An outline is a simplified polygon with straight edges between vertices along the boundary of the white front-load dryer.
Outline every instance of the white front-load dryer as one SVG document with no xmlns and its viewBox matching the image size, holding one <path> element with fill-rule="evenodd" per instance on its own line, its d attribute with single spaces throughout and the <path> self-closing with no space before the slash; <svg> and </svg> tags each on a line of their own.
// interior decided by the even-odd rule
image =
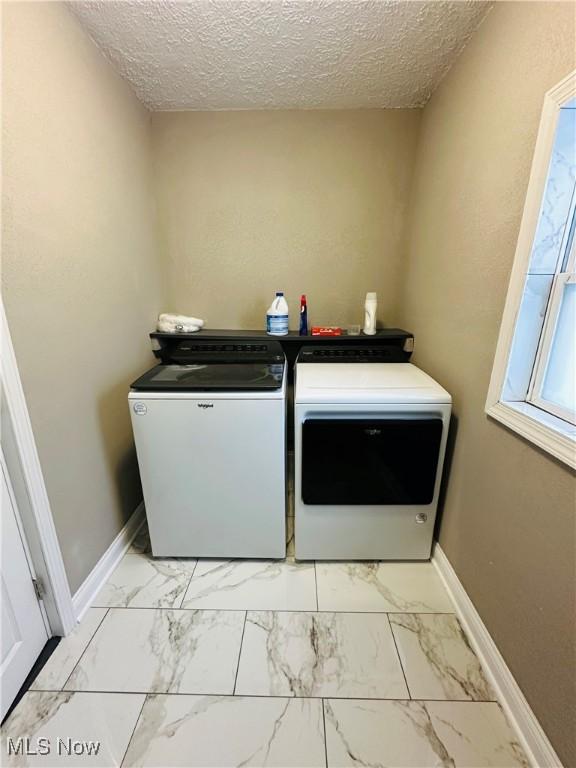
<svg viewBox="0 0 576 768">
<path fill-rule="evenodd" d="M 300 357 L 296 367 L 295 394 L 295 553 L 297 559 L 360 560 L 424 560 L 430 557 L 451 409 L 451 396 L 436 381 L 411 363 L 361 362 L 302 362 Z"/>
</svg>

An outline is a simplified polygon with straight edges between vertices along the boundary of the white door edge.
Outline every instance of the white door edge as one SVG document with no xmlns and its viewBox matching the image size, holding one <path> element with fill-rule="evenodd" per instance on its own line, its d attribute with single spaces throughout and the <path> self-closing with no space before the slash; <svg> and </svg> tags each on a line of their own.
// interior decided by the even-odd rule
<svg viewBox="0 0 576 768">
<path fill-rule="evenodd" d="M 1 348 L 2 354 L 0 377 L 3 398 L 11 420 L 20 465 L 32 511 L 32 520 L 27 520 L 23 526 L 26 540 L 30 543 L 33 539 L 39 542 L 40 554 L 30 549 L 34 570 L 43 580 L 45 591 L 44 607 L 52 635 L 66 635 L 77 625 L 71 595 L 38 454 L 7 321 L 3 303 L 0 299 Z"/>
<path fill-rule="evenodd" d="M 13 486 L 3 460 L 0 470 L 2 482 L 2 567 L 1 571 L 2 605 L 1 615 L 2 627 L 2 645 L 0 669 L 0 716 L 4 718 L 17 696 L 50 636 L 50 630 L 37 589 L 36 575 L 29 557 L 30 553 L 22 527 L 22 522 Z"/>
<path fill-rule="evenodd" d="M 2 447 L 0 445 L 0 470 L 3 474 L 8 492 L 11 502 L 16 523 L 32 579 L 38 578 L 28 543 L 22 519 L 21 518 L 18 505 L 13 486 L 5 459 Z M 42 619 L 49 638 L 52 634 L 50 624 L 43 600 L 39 600 L 39 606 Z"/>
</svg>

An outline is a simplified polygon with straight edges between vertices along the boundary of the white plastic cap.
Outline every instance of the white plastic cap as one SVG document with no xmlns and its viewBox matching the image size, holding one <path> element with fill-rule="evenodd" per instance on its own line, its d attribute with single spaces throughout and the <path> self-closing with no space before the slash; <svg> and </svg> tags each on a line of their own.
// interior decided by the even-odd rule
<svg viewBox="0 0 576 768">
<path fill-rule="evenodd" d="M 377 293 L 375 292 L 368 292 L 366 295 L 366 300 L 377 300 Z"/>
</svg>

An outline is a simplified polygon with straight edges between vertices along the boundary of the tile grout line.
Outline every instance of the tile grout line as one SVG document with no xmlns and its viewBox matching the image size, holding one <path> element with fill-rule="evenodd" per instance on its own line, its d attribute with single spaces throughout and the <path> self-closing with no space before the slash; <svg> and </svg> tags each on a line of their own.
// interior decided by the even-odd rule
<svg viewBox="0 0 576 768">
<path fill-rule="evenodd" d="M 322 696 L 303 696 L 256 694 L 245 693 L 236 695 L 236 694 L 196 692 L 127 690 L 122 691 L 110 690 L 73 690 L 42 689 L 26 692 L 30 693 L 71 694 L 91 695 L 98 694 L 109 695 L 107 694 L 134 696 L 132 695 L 183 697 L 197 697 L 222 698 L 239 700 L 245 698 L 265 699 L 298 700 L 314 701 L 330 699 L 330 700 L 343 701 L 389 702 L 444 703 L 468 705 L 494 704 L 501 708 L 500 702 L 496 699 L 481 700 L 461 699 L 408 698 L 404 697 L 398 698 L 388 698 L 360 696 L 362 697 L 332 695 L 328 697 Z"/>
<path fill-rule="evenodd" d="M 78 660 L 62 685 L 58 690 L 64 691 L 66 685 L 69 681 L 85 654 L 88 648 L 91 644 L 101 627 L 104 622 L 110 611 L 110 607 L 106 607 L 105 612 L 102 618 L 83 650 Z"/>
<path fill-rule="evenodd" d="M 183 595 L 179 607 L 175 610 L 181 610 L 184 603 L 186 596 L 191 584 L 193 577 L 198 565 L 198 560 L 197 558 L 186 587 L 184 591 L 183 590 Z"/>
<path fill-rule="evenodd" d="M 452 612 L 444 612 L 398 611 L 398 609 L 391 611 L 360 611 L 348 609 L 341 610 L 329 609 L 273 608 L 268 606 L 260 607 L 252 607 L 247 609 L 240 607 L 233 608 L 215 607 L 201 607 L 179 608 L 167 605 L 165 606 L 132 606 L 121 605 L 117 606 L 113 605 L 94 605 L 90 607 L 120 610 L 152 610 L 165 611 L 169 610 L 176 611 L 205 611 L 236 612 L 245 610 L 254 611 L 269 611 L 277 613 L 323 613 L 338 614 L 361 615 L 399 615 L 403 616 L 410 615 L 451 616 L 457 616 Z"/>
<path fill-rule="evenodd" d="M 236 689 L 240 663 L 243 644 L 243 640 L 246 626 L 247 616 L 248 611 L 246 609 L 245 612 L 243 625 L 240 645 L 238 655 L 237 665 L 234 683 L 233 689 L 232 696 L 236 696 Z"/>
<path fill-rule="evenodd" d="M 120 768 L 124 765 L 124 761 L 126 757 L 135 733 L 139 722 L 141 718 L 143 710 L 148 698 L 149 694 L 144 694 L 144 698 L 129 739 L 125 750 L 122 759 L 119 764 Z"/>
<path fill-rule="evenodd" d="M 398 658 L 403 675 L 408 693 L 410 700 L 413 700 L 409 684 L 407 678 L 399 651 L 396 639 L 390 618 L 390 614 L 386 614 L 396 653 Z"/>
<path fill-rule="evenodd" d="M 327 744 L 326 720 L 325 715 L 325 700 L 323 697 L 321 701 L 322 710 L 323 724 L 324 738 L 324 742 L 325 762 L 326 768 L 328 768 Z"/>
</svg>

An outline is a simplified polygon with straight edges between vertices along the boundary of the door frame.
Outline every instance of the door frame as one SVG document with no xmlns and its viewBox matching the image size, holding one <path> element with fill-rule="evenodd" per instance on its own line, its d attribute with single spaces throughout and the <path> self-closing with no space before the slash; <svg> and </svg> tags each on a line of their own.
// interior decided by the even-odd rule
<svg viewBox="0 0 576 768">
<path fill-rule="evenodd" d="M 28 498 L 30 514 L 26 515 L 21 512 L 22 524 L 35 573 L 42 582 L 44 607 L 52 635 L 68 635 L 76 625 L 76 618 L 73 608 L 72 598 L 38 454 L 3 303 L 0 298 L 0 331 L 2 348 L 0 374 L 1 393 L 10 419 L 21 480 Z M 15 480 L 11 475 L 11 468 L 7 466 L 12 486 Z"/>
</svg>

